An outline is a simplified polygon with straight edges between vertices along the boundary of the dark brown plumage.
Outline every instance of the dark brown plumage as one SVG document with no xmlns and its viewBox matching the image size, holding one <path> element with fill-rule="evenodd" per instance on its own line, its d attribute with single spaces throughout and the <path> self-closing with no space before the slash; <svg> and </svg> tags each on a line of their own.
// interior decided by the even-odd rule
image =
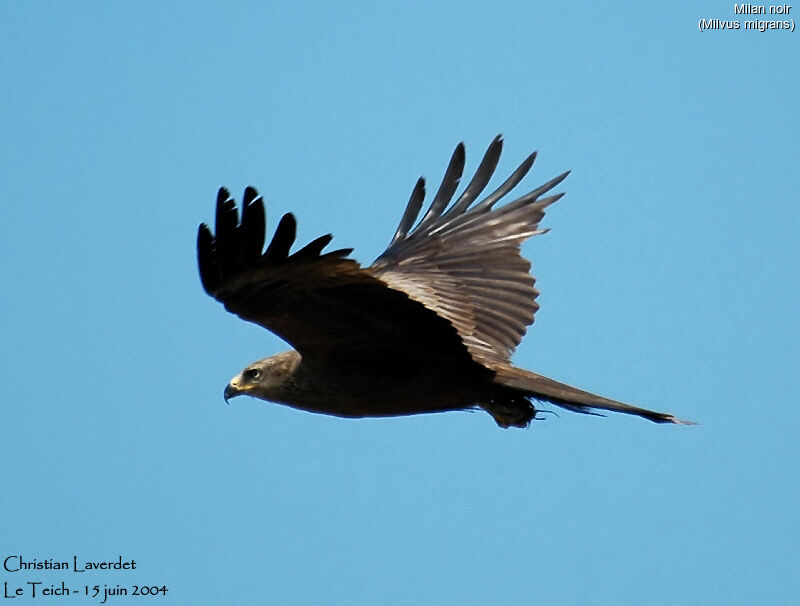
<svg viewBox="0 0 800 606">
<path fill-rule="evenodd" d="M 564 194 L 546 195 L 566 178 L 566 172 L 522 197 L 499 207 L 498 202 L 524 178 L 537 155 L 531 154 L 495 192 L 475 203 L 496 169 L 502 147 L 500 135 L 492 141 L 470 184 L 451 204 L 464 168 L 464 144 L 458 144 L 430 208 L 415 226 L 425 194 L 423 178 L 417 182 L 399 226 L 386 251 L 366 269 L 348 257 L 351 248 L 322 253 L 333 237 L 323 235 L 291 255 L 297 225 L 292 214 L 284 214 L 266 251 L 264 204 L 253 187 L 245 189 L 241 218 L 227 190 L 219 189 L 215 235 L 202 223 L 198 233 L 198 263 L 203 288 L 230 311 L 277 334 L 296 349 L 249 364 L 225 389 L 225 398 L 246 394 L 313 412 L 349 417 L 374 417 L 481 408 L 489 412 L 501 427 L 526 427 L 537 412 L 531 400 L 543 400 L 585 414 L 601 409 L 638 415 L 658 423 L 685 423 L 671 415 L 650 411 L 591 394 L 513 366 L 509 360 L 538 308 L 530 265 L 520 254 L 520 244 L 529 237 L 547 231 L 538 227 L 546 208 Z"/>
</svg>

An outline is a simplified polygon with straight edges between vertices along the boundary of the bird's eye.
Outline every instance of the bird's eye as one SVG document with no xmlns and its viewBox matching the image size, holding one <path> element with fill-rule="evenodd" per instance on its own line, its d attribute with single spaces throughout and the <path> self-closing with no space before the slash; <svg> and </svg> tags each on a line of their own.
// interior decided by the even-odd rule
<svg viewBox="0 0 800 606">
<path fill-rule="evenodd" d="M 260 377 L 261 373 L 260 369 L 256 368 L 253 368 L 246 370 L 244 374 L 246 379 L 251 380 L 256 380 Z"/>
</svg>

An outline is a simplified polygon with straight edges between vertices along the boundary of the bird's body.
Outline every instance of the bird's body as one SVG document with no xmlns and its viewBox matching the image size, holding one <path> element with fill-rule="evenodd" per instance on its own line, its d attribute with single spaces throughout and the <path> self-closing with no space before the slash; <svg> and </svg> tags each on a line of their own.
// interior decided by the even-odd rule
<svg viewBox="0 0 800 606">
<path fill-rule="evenodd" d="M 474 408 L 476 395 L 483 393 L 486 382 L 465 375 L 460 365 L 441 363 L 424 365 L 411 363 L 403 365 L 381 361 L 371 364 L 339 364 L 319 366 L 304 361 L 297 351 L 292 350 L 258 361 L 264 377 L 271 372 L 274 379 L 249 392 L 257 397 L 307 411 L 352 418 L 394 416 Z M 234 391 L 246 387 L 247 383 L 237 377 L 233 379 Z"/>
<path fill-rule="evenodd" d="M 542 197 L 566 177 L 567 172 L 511 203 L 495 206 L 529 172 L 536 154 L 531 155 L 494 193 L 475 203 L 494 171 L 503 145 L 499 136 L 491 144 L 472 181 L 451 205 L 464 165 L 464 146 L 459 144 L 428 212 L 415 224 L 424 196 L 424 182 L 419 179 L 390 247 L 369 267 L 363 268 L 347 257 L 350 249 L 321 253 L 332 237 L 322 236 L 290 256 L 296 228 L 292 214 L 283 216 L 266 251 L 264 205 L 253 188 L 245 190 L 241 221 L 227 190 L 219 190 L 215 235 L 203 224 L 198 232 L 198 261 L 203 287 L 232 313 L 270 329 L 297 349 L 256 361 L 231 380 L 225 391 L 226 398 L 246 394 L 308 411 L 346 417 L 379 417 L 482 408 L 501 426 L 527 426 L 537 412 L 531 400 L 543 400 L 581 413 L 602 409 L 638 415 L 656 422 L 683 423 L 677 418 L 603 398 L 513 366 L 509 359 L 538 308 L 530 264 L 520 256 L 520 242 L 544 231 L 538 226 L 546 207 L 564 194 Z"/>
</svg>

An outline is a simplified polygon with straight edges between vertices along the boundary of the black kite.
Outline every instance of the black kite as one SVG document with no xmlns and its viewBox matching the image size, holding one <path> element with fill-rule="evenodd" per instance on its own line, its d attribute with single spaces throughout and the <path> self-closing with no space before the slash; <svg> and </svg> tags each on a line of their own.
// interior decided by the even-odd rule
<svg viewBox="0 0 800 606">
<path fill-rule="evenodd" d="M 500 135 L 493 140 L 469 185 L 451 205 L 466 160 L 463 143 L 457 146 L 431 206 L 415 226 L 425 194 L 424 179 L 418 181 L 395 234 L 385 252 L 368 268 L 348 258 L 352 248 L 322 253 L 333 237 L 325 234 L 290 255 L 297 229 L 293 214 L 284 215 L 265 251 L 265 213 L 262 200 L 252 186 L 245 189 L 241 217 L 227 189 L 218 190 L 215 236 L 204 223 L 198 231 L 198 262 L 203 288 L 230 311 L 277 334 L 296 349 L 249 364 L 225 389 L 225 399 L 244 394 L 309 411 L 345 417 L 377 417 L 482 408 L 502 427 L 525 427 L 537 415 L 532 400 L 541 400 L 584 414 L 600 409 L 637 415 L 658 423 L 685 423 L 672 415 L 639 408 L 589 393 L 513 366 L 509 359 L 539 309 L 529 263 L 520 254 L 520 244 L 529 237 L 548 231 L 538 227 L 546 208 L 564 194 L 546 195 L 566 178 L 566 172 L 518 199 L 499 206 L 498 202 L 515 187 L 532 167 L 536 154 L 529 156 L 499 188 L 479 202 L 475 202 L 495 171 L 503 147 Z"/>
</svg>

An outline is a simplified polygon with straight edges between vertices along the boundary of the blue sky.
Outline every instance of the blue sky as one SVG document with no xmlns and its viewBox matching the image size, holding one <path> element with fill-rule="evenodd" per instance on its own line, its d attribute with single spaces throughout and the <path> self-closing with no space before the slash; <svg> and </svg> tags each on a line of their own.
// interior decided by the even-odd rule
<svg viewBox="0 0 800 606">
<path fill-rule="evenodd" d="M 118 3 L 7 3 L 0 9 L 2 105 L 0 256 L 3 487 L 0 554 L 43 560 L 136 559 L 136 572 L 0 571 L 0 580 L 14 587 L 33 581 L 67 586 L 167 585 L 159 604 L 405 604 L 414 603 L 705 604 L 797 603 L 799 595 L 797 444 L 800 343 L 797 268 L 800 37 L 792 32 L 698 32 L 699 18 L 734 19 L 733 3 L 435 3 L 308 3 L 277 7 L 259 3 L 171 3 L 168 8 Z M 417 177 L 439 180 L 455 144 L 465 141 L 469 172 L 499 131 L 506 141 L 497 184 L 534 148 L 541 156 L 521 187 L 532 188 L 569 168 L 565 198 L 549 209 L 543 224 L 553 231 L 524 245 L 542 292 L 536 321 L 515 357 L 516 364 L 598 393 L 699 421 L 696 427 L 660 426 L 625 416 L 597 418 L 562 412 L 525 430 L 501 430 L 483 412 L 355 421 L 315 415 L 244 398 L 224 406 L 222 388 L 245 364 L 286 348 L 277 338 L 228 314 L 200 288 L 194 256 L 196 224 L 213 219 L 216 188 L 255 186 L 265 195 L 270 231 L 283 211 L 297 214 L 300 242 L 328 232 L 366 264 L 387 245 Z"/>
</svg>

